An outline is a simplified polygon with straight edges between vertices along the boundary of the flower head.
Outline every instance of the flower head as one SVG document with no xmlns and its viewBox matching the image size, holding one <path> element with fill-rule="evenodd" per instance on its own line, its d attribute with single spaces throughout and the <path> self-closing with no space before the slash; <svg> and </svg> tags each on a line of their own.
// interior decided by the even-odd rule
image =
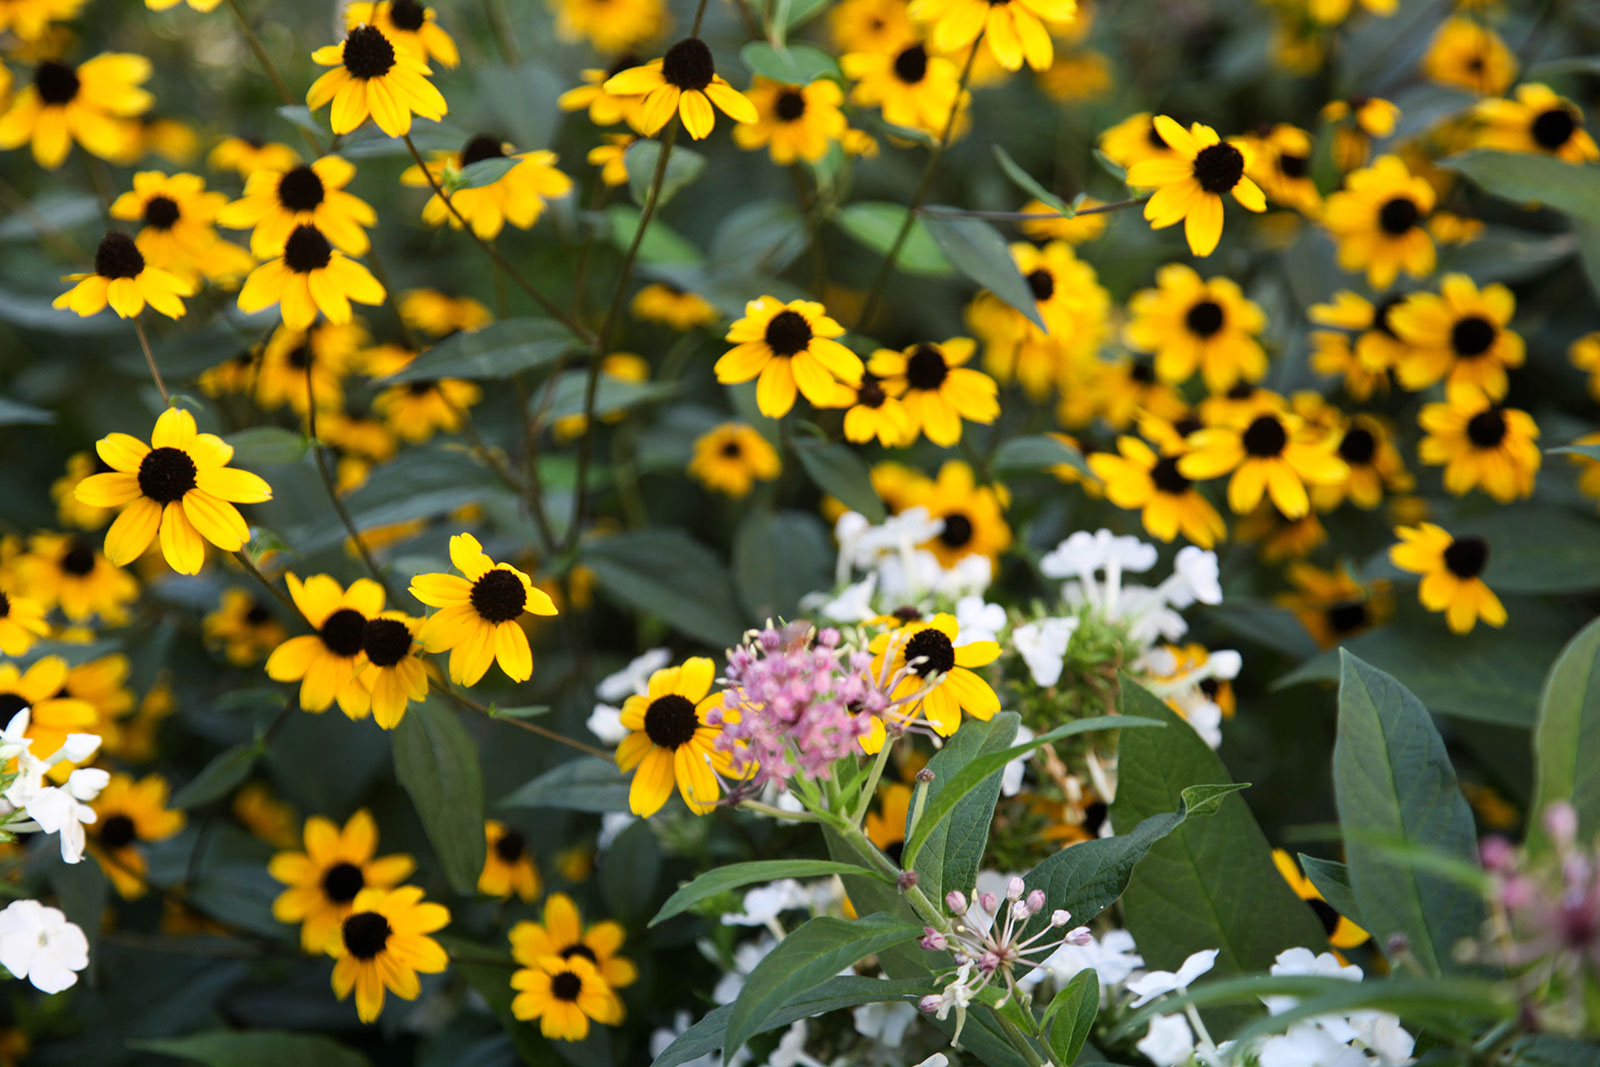
<svg viewBox="0 0 1600 1067">
<path fill-rule="evenodd" d="M 450 538 L 450 560 L 461 576 L 441 573 L 417 575 L 409 591 L 422 603 L 441 609 L 429 616 L 418 635 L 425 648 L 434 653 L 450 650 L 449 671 L 453 682 L 470 686 L 478 683 L 494 661 L 513 681 L 525 681 L 532 676 L 532 658 L 527 636 L 517 621 L 526 613 L 548 616 L 557 614 L 550 596 L 533 585 L 528 575 L 507 563 L 494 563 L 473 535 L 464 533 Z"/>
<path fill-rule="evenodd" d="M 372 305 L 382 304 L 386 295 L 384 288 L 366 267 L 343 254 L 316 225 L 301 223 L 288 234 L 277 257 L 257 266 L 245 281 L 238 298 L 238 308 L 250 314 L 278 304 L 284 325 L 290 330 L 304 331 L 314 323 L 320 311 L 332 324 L 349 324 L 353 317 L 351 302 Z"/>
<path fill-rule="evenodd" d="M 362 1022 L 374 1022 L 382 1011 L 386 989 L 409 1001 L 421 994 L 417 973 L 438 973 L 447 969 L 448 955 L 431 935 L 449 924 L 450 912 L 442 905 L 424 902 L 422 888 L 408 886 L 395 889 L 363 889 L 355 898 L 335 937 L 329 940 L 325 949 L 335 960 L 331 985 L 341 1001 L 354 990 L 358 1015 Z"/>
<path fill-rule="evenodd" d="M 1530 495 L 1543 458 L 1537 445 L 1538 427 L 1526 412 L 1501 406 L 1474 385 L 1463 382 L 1448 385 L 1444 402 L 1425 405 L 1417 418 L 1426 435 L 1417 448 L 1423 464 L 1444 467 L 1444 488 L 1459 497 L 1478 487 L 1503 504 Z"/>
<path fill-rule="evenodd" d="M 1481 578 L 1490 560 L 1490 546 L 1486 540 L 1477 536 L 1456 538 L 1437 525 L 1424 522 L 1416 527 L 1396 527 L 1400 542 L 1389 549 L 1389 560 L 1401 570 L 1422 576 L 1419 595 L 1423 607 L 1430 611 L 1444 612 L 1450 629 L 1456 633 L 1469 633 L 1480 619 L 1491 626 L 1502 627 L 1508 618 L 1504 605 Z"/>
<path fill-rule="evenodd" d="M 81 928 L 65 919 L 64 912 L 32 900 L 14 900 L 0 914 L 0 963 L 14 978 L 27 980 L 42 992 L 49 994 L 61 992 L 77 982 L 77 973 L 88 967 L 88 942 Z"/>
<path fill-rule="evenodd" d="M 96 252 L 93 272 L 70 274 L 64 278 L 77 284 L 54 299 L 52 307 L 70 309 L 83 317 L 96 314 L 108 305 L 122 318 L 136 317 L 148 306 L 173 320 L 186 314 L 181 297 L 192 295 L 194 286 L 169 271 L 149 264 L 134 239 L 116 231 L 109 231 L 101 240 Z"/>
<path fill-rule="evenodd" d="M 662 58 L 618 73 L 603 83 L 604 91 L 614 95 L 643 97 L 639 126 L 641 134 L 650 135 L 662 129 L 676 113 L 681 119 L 684 127 L 694 139 L 703 139 L 713 131 L 715 116 L 714 106 L 739 123 L 756 123 L 760 117 L 754 105 L 716 72 L 712 55 L 707 45 L 697 37 L 688 37 L 672 45 Z"/>
<path fill-rule="evenodd" d="M 722 706 L 723 695 L 710 693 L 716 672 L 712 660 L 695 656 L 679 666 L 653 672 L 645 695 L 629 696 L 622 709 L 621 725 L 631 732 L 616 749 L 616 763 L 623 773 L 633 772 L 629 808 L 643 818 L 657 813 L 671 795 L 675 784 L 689 810 L 700 815 L 712 811 L 722 791 L 717 776 L 732 774 L 732 758 L 716 741 L 722 730 L 721 719 L 714 723 L 710 715 Z"/>
<path fill-rule="evenodd" d="M 129 119 L 150 109 L 155 97 L 141 85 L 151 77 L 153 66 L 148 58 L 130 53 L 103 53 L 76 67 L 50 58 L 36 67 L 33 80 L 14 96 L 9 109 L 0 114 L 0 149 L 13 149 L 29 142 L 37 164 L 53 171 L 65 161 L 74 140 L 93 155 L 112 160 L 125 160 L 139 137 L 138 126 Z M 4 29 L 7 13 L 0 13 L 0 29 Z"/>
<path fill-rule="evenodd" d="M 287 887 L 273 902 L 273 916 L 280 922 L 301 924 L 301 943 L 305 953 L 321 954 L 337 934 L 342 920 L 351 914 L 360 892 L 370 888 L 386 889 L 397 885 L 412 873 L 416 862 L 405 853 L 376 858 L 378 831 L 371 814 L 363 808 L 354 814 L 341 830 L 334 822 L 318 815 L 307 819 L 304 828 L 304 852 L 285 851 L 274 854 L 267 867 L 272 877 Z"/>
<path fill-rule="evenodd" d="M 854 397 L 846 382 L 859 381 L 864 366 L 859 357 L 833 338 L 844 335 L 844 328 L 827 315 L 822 304 L 813 301 L 797 300 L 786 303 L 768 295 L 747 303 L 744 317 L 731 324 L 726 339 L 736 344 L 714 364 L 718 382 L 734 384 L 757 378 L 757 402 L 762 415 L 779 419 L 792 409 L 797 390 L 816 407 L 846 407 Z"/>
<path fill-rule="evenodd" d="M 376 24 L 359 24 L 349 30 L 343 43 L 320 48 L 311 56 L 318 65 L 335 68 L 318 77 L 307 93 L 307 104 L 313 111 L 332 101 L 330 124 L 335 135 L 353 132 L 370 116 L 381 130 L 391 137 L 401 137 L 410 132 L 412 114 L 439 122 L 448 110 L 443 96 L 427 79 L 431 69 L 412 49 L 397 46 Z"/>
<path fill-rule="evenodd" d="M 743 498 L 749 494 L 756 480 L 771 481 L 781 473 L 781 461 L 775 448 L 754 428 L 741 423 L 723 423 L 702 435 L 696 440 L 688 471 L 705 486 L 735 498 Z"/>
<path fill-rule="evenodd" d="M 1128 171 L 1129 185 L 1157 189 L 1145 206 L 1144 215 L 1157 230 L 1184 221 L 1187 241 L 1195 256 L 1208 256 L 1217 247 L 1223 228 L 1223 194 L 1231 195 L 1245 209 L 1259 213 L 1266 210 L 1265 198 L 1259 186 L 1246 175 L 1253 158 L 1250 147 L 1241 141 L 1223 141 L 1212 128 L 1196 122 L 1187 131 L 1168 116 L 1158 115 L 1153 120 L 1153 127 L 1173 153 L 1173 159 L 1149 159 L 1133 164 Z"/>
</svg>

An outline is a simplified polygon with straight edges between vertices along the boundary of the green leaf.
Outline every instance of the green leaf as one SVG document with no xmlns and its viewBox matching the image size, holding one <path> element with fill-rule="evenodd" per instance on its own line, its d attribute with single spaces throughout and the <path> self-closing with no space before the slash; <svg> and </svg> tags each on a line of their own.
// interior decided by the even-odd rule
<svg viewBox="0 0 1600 1067">
<path fill-rule="evenodd" d="M 548 714 L 554 709 L 549 705 L 530 705 L 526 706 L 504 708 L 496 706 L 491 706 L 492 717 L 522 719 L 540 717 Z"/>
<path fill-rule="evenodd" d="M 1003 764 L 956 804 L 946 817 L 932 824 L 915 862 L 921 888 L 932 900 L 941 900 L 947 889 L 969 890 L 975 883 L 1001 787 Z M 1012 747 L 1020 720 L 1014 712 L 1002 712 L 987 722 L 971 721 L 963 724 L 926 766 L 935 775 L 928 787 L 927 801 L 932 802 L 948 788 L 959 785 L 959 772 L 977 758 Z"/>
<path fill-rule="evenodd" d="M 639 249 L 638 258 L 642 263 L 695 265 L 701 258 L 698 248 L 689 240 L 667 226 L 658 218 L 653 218 Z M 605 213 L 610 223 L 612 242 L 619 251 L 625 252 L 631 246 L 641 218 L 639 209 L 626 205 L 616 204 L 607 208 Z"/>
<path fill-rule="evenodd" d="M 310 132 L 319 137 L 328 132 L 327 128 L 317 121 L 309 108 L 303 105 L 283 105 L 274 109 L 278 115 L 295 125 Z"/>
<path fill-rule="evenodd" d="M 953 209 L 924 208 L 921 220 L 951 263 L 970 279 L 1016 309 L 1042 330 L 1048 332 L 1029 284 L 1020 273 L 1005 241 L 994 227 L 982 219 L 950 213 Z"/>
<path fill-rule="evenodd" d="M 1095 147 L 1093 154 L 1097 162 L 1104 170 L 1119 182 L 1125 182 L 1126 176 L 1126 170 L 1099 149 Z"/>
<path fill-rule="evenodd" d="M 1510 1047 L 1513 1058 L 1509 1062 L 1520 1067 L 1591 1067 L 1600 1060 L 1600 1047 L 1594 1043 L 1552 1034 L 1540 1034 L 1521 1039 Z"/>
<path fill-rule="evenodd" d="M 990 145 L 1001 168 L 1013 183 L 1033 197 L 1069 217 L 1074 214 L 1073 209 L 1061 198 L 1047 189 L 1024 170 L 998 143 Z"/>
<path fill-rule="evenodd" d="M 740 58 L 750 71 L 781 83 L 803 86 L 820 78 L 827 77 L 842 81 L 842 76 L 835 59 L 813 45 L 792 43 L 782 49 L 764 41 L 751 41 L 740 50 Z"/>
<path fill-rule="evenodd" d="M 745 629 L 745 620 L 727 571 L 715 554 L 681 529 L 664 528 L 623 533 L 593 540 L 583 546 L 582 560 L 595 572 L 600 593 L 623 607 L 656 616 L 687 635 L 718 648 L 732 646 Z"/>
<path fill-rule="evenodd" d="M 662 146 L 657 140 L 639 139 L 627 148 L 624 157 L 630 193 L 636 203 L 642 207 L 646 202 L 659 160 Z M 674 148 L 669 156 L 657 201 L 658 208 L 668 202 L 678 191 L 691 182 L 704 170 L 705 157 L 689 148 L 679 146 Z"/>
<path fill-rule="evenodd" d="M 1600 296 L 1600 222 L 1572 219 L 1573 236 L 1577 243 L 1578 256 L 1592 293 Z"/>
<path fill-rule="evenodd" d="M 1482 919 L 1482 899 L 1449 878 L 1393 856 L 1367 838 L 1369 834 L 1402 839 L 1474 864 L 1476 855 L 1473 818 L 1443 744 L 1423 704 L 1394 679 L 1347 652 L 1342 652 L 1338 723 L 1333 762 L 1336 805 L 1343 830 L 1352 889 L 1364 924 L 1380 947 L 1395 933 L 1406 937 L 1411 955 L 1432 975 L 1456 969 L 1451 953 L 1457 941 L 1475 936 Z"/>
<path fill-rule="evenodd" d="M 1479 150 L 1441 160 L 1440 165 L 1463 174 L 1491 194 L 1521 204 L 1537 203 L 1590 223 L 1600 223 L 1600 168 L 1568 163 L 1552 156 Z"/>
<path fill-rule="evenodd" d="M 1009 473 L 1030 473 L 1042 471 L 1061 464 L 1069 465 L 1091 478 L 1095 477 L 1083 456 L 1078 450 L 1048 434 L 1037 434 L 1008 438 L 996 450 L 991 469 L 998 475 Z"/>
<path fill-rule="evenodd" d="M 847 205 L 833 217 L 841 229 L 852 238 L 882 255 L 887 255 L 904 221 L 907 209 L 904 205 L 885 202 L 861 202 Z M 920 219 L 914 222 L 901 248 L 897 261 L 898 268 L 915 275 L 937 277 L 952 275 L 952 266 Z"/>
<path fill-rule="evenodd" d="M 1046 1028 L 1049 1044 L 1056 1063 L 1067 1065 L 1074 1064 L 1092 1030 L 1100 1004 L 1100 988 L 1097 973 L 1093 968 L 1085 968 L 1072 978 L 1053 998 L 1042 1019 L 1042 1026 Z"/>
<path fill-rule="evenodd" d="M 1446 1025 L 1472 1019 L 1488 1022 L 1513 1017 L 1518 1009 L 1510 990 L 1494 983 L 1456 978 L 1431 980 L 1393 978 L 1362 982 L 1340 981 L 1326 992 L 1301 999 L 1296 1005 L 1278 1014 L 1263 1015 L 1232 1036 L 1241 1047 L 1261 1037 L 1284 1030 L 1302 1019 L 1332 1015 L 1342 1016 L 1368 1009 L 1380 1010 L 1422 1023 L 1434 1020 Z"/>
<path fill-rule="evenodd" d="M 449 882 L 456 893 L 472 896 L 485 859 L 483 782 L 476 743 L 453 713 L 431 697 L 410 707 L 393 734 L 393 757 L 396 776 L 410 797 Z"/>
<path fill-rule="evenodd" d="M 56 417 L 55 413 L 0 396 L 0 426 L 29 424 L 34 425 L 54 423 Z"/>
<path fill-rule="evenodd" d="M 1586 444 L 1573 443 L 1568 445 L 1549 448 L 1544 450 L 1546 454 L 1567 454 L 1576 455 L 1600 461 L 1600 443 Z"/>
<path fill-rule="evenodd" d="M 69 231 L 101 218 L 103 206 L 95 196 L 85 193 L 68 192 L 57 189 L 44 191 L 25 210 L 19 210 L 0 222 L 0 241 L 31 241 L 63 231 Z"/>
<path fill-rule="evenodd" d="M 1333 910 L 1359 924 L 1359 912 L 1350 883 L 1348 864 L 1309 856 L 1302 853 L 1298 857 L 1301 868 L 1325 901 Z"/>
<path fill-rule="evenodd" d="M 1231 783 L 1231 776 L 1214 751 L 1157 696 L 1124 675 L 1120 686 L 1123 711 L 1167 722 L 1167 730 L 1123 733 L 1118 746 L 1118 787 L 1110 815 L 1116 827 L 1155 817 L 1182 804 L 1184 813 L 1213 812 L 1209 819 L 1187 821 L 1154 846 L 1133 873 L 1123 898 L 1124 919 L 1151 968 L 1175 970 L 1190 953 L 1210 948 L 1220 949 L 1214 969 L 1218 976 L 1267 969 L 1280 951 L 1293 946 L 1323 947 L 1327 937 L 1312 911 L 1292 891 L 1275 868 L 1268 842 L 1243 798 L 1230 798 L 1212 783 Z"/>
<path fill-rule="evenodd" d="M 260 1030 L 223 1031 L 219 1030 L 173 1038 L 151 1039 L 130 1039 L 127 1044 L 131 1049 L 163 1055 L 215 1067 L 280 1067 L 285 1064 L 293 1064 L 297 1067 L 363 1067 L 369 1062 L 365 1056 L 322 1035 Z"/>
<path fill-rule="evenodd" d="M 513 156 L 501 156 L 482 159 L 467 165 L 459 170 L 457 179 L 454 184 L 456 189 L 471 189 L 490 185 L 498 181 L 524 161 Z"/>
<path fill-rule="evenodd" d="M 255 743 L 235 745 L 218 754 L 192 779 L 172 795 L 170 803 L 173 808 L 190 809 L 201 806 L 226 796 L 249 775 L 261 751 Z"/>
<path fill-rule="evenodd" d="M 795 997 L 771 1016 L 757 1032 L 764 1032 L 788 1025 L 795 1021 L 828 1012 L 870 1003 L 902 1001 L 922 996 L 934 991 L 928 979 L 887 980 L 857 976 L 842 976 L 832 978 Z M 651 1067 L 675 1067 L 699 1059 L 724 1047 L 726 1026 L 733 1009 L 730 1005 L 714 1009 L 679 1036 L 652 1062 Z"/>
<path fill-rule="evenodd" d="M 699 876 L 673 893 L 649 922 L 652 927 L 687 910 L 700 901 L 743 886 L 789 878 L 811 878 L 842 874 L 858 875 L 876 878 L 887 883 L 887 877 L 876 871 L 854 864 L 828 860 L 805 859 L 787 860 L 780 859 L 737 863 L 717 868 Z"/>
<path fill-rule="evenodd" d="M 592 413 L 602 416 L 628 410 L 675 396 L 679 389 L 678 383 L 663 381 L 630 381 L 603 375 L 598 379 Z M 585 413 L 588 371 L 578 369 L 563 373 L 550 389 L 550 397 L 545 408 L 545 417 L 551 421 L 570 416 L 581 416 Z M 529 411 L 534 411 L 544 399 L 536 394 L 529 398 Z"/>
<path fill-rule="evenodd" d="M 1551 802 L 1569 801 L 1579 816 L 1579 840 L 1590 840 L 1600 828 L 1600 763 L 1594 756 L 1600 749 L 1600 618 L 1590 623 L 1567 643 L 1551 668 L 1543 688 L 1534 732 L 1535 784 L 1528 834 L 1529 844 L 1545 845 L 1549 842 L 1540 815 Z"/>
<path fill-rule="evenodd" d="M 1500 593 L 1560 593 L 1600 587 L 1600 520 L 1563 508 L 1531 505 L 1466 518 L 1450 525 L 1455 538 L 1474 536 L 1486 539 L 1490 548 L 1488 563 L 1482 575 L 1484 582 Z M 1371 568 L 1388 567 L 1386 554 L 1372 561 Z"/>
<path fill-rule="evenodd" d="M 638 819 L 626 827 L 602 857 L 598 875 L 599 889 L 611 916 L 630 924 L 646 915 L 654 897 L 662 862 L 661 851 L 648 820 Z"/>
<path fill-rule="evenodd" d="M 246 468 L 265 466 L 283 466 L 297 463 L 307 455 L 310 442 L 304 434 L 279 427 L 259 425 L 230 435 L 225 439 L 235 449 L 232 464 Z"/>
<path fill-rule="evenodd" d="M 866 464 L 852 448 L 844 444 L 801 440 L 794 442 L 794 449 L 806 474 L 819 489 L 837 498 L 847 507 L 864 515 L 870 522 L 880 523 L 888 513 L 872 484 L 870 471 Z"/>
<path fill-rule="evenodd" d="M 763 1031 L 786 1004 L 813 990 L 849 966 L 880 951 L 916 940 L 923 934 L 922 927 L 879 913 L 851 921 L 824 916 L 811 919 L 786 936 L 751 972 L 727 1018 L 724 1051 L 730 1057 L 754 1035 Z"/>
<path fill-rule="evenodd" d="M 456 333 L 429 348 L 399 372 L 380 381 L 384 385 L 441 378 L 484 379 L 508 378 L 520 372 L 552 364 L 573 345 L 573 338 L 565 328 L 549 319 L 512 318 L 491 324 L 477 331 Z"/>
<path fill-rule="evenodd" d="M 1042 746 L 1072 736 L 1104 730 L 1124 730 L 1165 725 L 1153 719 L 1120 715 L 1089 718 L 1067 723 L 1023 743 L 975 757 L 957 772 L 935 796 L 929 799 L 916 829 L 907 839 L 902 854 L 902 867 L 909 870 L 936 828 L 967 795 L 1013 760 L 1027 755 Z"/>
<path fill-rule="evenodd" d="M 613 762 L 593 757 L 584 757 L 556 766 L 521 786 L 499 802 L 499 807 L 528 808 L 544 807 L 596 813 L 624 812 L 629 810 L 629 781 Z"/>
<path fill-rule="evenodd" d="M 831 587 L 832 546 L 825 526 L 811 513 L 792 511 L 775 513 L 761 508 L 752 509 L 739 524 L 734 539 L 733 568 L 749 619 L 795 618 L 801 598 L 814 590 Z"/>
</svg>

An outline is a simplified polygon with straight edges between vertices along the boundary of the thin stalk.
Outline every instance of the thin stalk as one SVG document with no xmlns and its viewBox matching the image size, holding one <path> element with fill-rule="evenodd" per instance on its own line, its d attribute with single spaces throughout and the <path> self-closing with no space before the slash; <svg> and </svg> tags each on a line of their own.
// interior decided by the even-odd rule
<svg viewBox="0 0 1600 1067">
<path fill-rule="evenodd" d="M 259 38 L 247 20 L 237 0 L 227 0 L 228 5 L 240 27 L 250 48 L 286 106 L 296 106 L 298 102 L 292 94 L 265 50 Z M 320 157 L 323 153 L 320 141 L 310 130 L 299 127 L 314 157 Z"/>
<path fill-rule="evenodd" d="M 485 706 L 457 692 L 438 680 L 430 678 L 430 687 L 462 708 L 478 712 L 496 721 L 508 724 L 609 762 L 614 759 L 614 755 L 526 720 L 499 716 Z"/>
<path fill-rule="evenodd" d="M 254 564 L 243 550 L 233 552 L 233 556 L 247 572 L 285 607 L 297 617 L 303 617 L 298 607 L 286 593 L 276 587 Z"/>
<path fill-rule="evenodd" d="M 947 208 L 919 208 L 918 213 L 936 217 L 954 218 L 959 217 L 978 218 L 993 221 L 1024 221 L 1059 218 L 1071 218 L 1116 212 L 1145 203 L 1149 197 L 1138 197 L 1081 209 L 1073 212 L 1047 211 L 992 211 L 973 209 Z"/>
<path fill-rule="evenodd" d="M 158 369 L 145 332 L 139 317 L 135 316 L 132 320 L 149 370 L 166 406 L 171 407 L 171 398 Z"/>
<path fill-rule="evenodd" d="M 1025 1033 L 1001 1011 L 995 1010 L 992 1015 L 998 1020 L 1011 1043 L 1031 1067 L 1044 1067 L 1045 1062 L 1039 1055 Z"/>
<path fill-rule="evenodd" d="M 317 408 L 312 377 L 312 361 L 308 360 L 306 370 L 308 434 L 317 469 L 331 503 L 353 543 L 355 550 L 384 591 L 387 599 L 392 603 L 396 598 L 393 590 L 368 550 L 339 494 L 323 447 L 317 434 L 316 421 Z"/>
<path fill-rule="evenodd" d="M 886 738 L 876 756 L 854 811 L 851 816 L 851 825 L 859 827 L 871 805 L 893 746 Z"/>
</svg>

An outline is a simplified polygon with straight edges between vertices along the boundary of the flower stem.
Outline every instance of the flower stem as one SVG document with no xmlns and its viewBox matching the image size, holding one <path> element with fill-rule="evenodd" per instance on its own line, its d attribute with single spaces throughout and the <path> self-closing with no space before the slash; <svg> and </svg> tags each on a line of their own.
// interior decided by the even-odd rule
<svg viewBox="0 0 1600 1067">
<path fill-rule="evenodd" d="M 999 1010 L 994 1010 L 993 1015 L 998 1020 L 1011 1043 L 1031 1067 L 1043 1067 L 1046 1061 L 1041 1058 L 1028 1037 L 1017 1024 Z"/>
<path fill-rule="evenodd" d="M 430 677 L 429 682 L 431 688 L 463 709 L 479 712 L 498 722 L 502 722 L 532 733 L 608 762 L 613 761 L 614 755 L 526 720 L 496 715 L 491 709 L 458 692 L 436 679 Z"/>
<path fill-rule="evenodd" d="M 871 805 L 893 746 L 891 739 L 886 737 L 875 759 L 854 811 L 851 815 L 851 826 L 859 827 Z"/>
<path fill-rule="evenodd" d="M 931 216 L 954 218 L 960 217 L 977 218 L 993 221 L 1028 221 L 1032 220 L 1065 219 L 1116 212 L 1145 203 L 1150 198 L 1146 196 L 1084 208 L 1073 212 L 1049 211 L 992 211 L 973 209 L 947 208 L 921 208 L 918 213 Z"/>
<path fill-rule="evenodd" d="M 290 92 L 286 84 L 269 57 L 256 33 L 247 20 L 237 0 L 227 0 L 228 5 L 240 27 L 248 45 L 286 106 L 295 107 L 298 102 Z M 320 141 L 310 130 L 299 127 L 314 157 L 319 157 L 324 153 Z"/>
<path fill-rule="evenodd" d="M 170 407 L 172 402 L 169 394 L 157 366 L 145 332 L 139 317 L 135 316 L 132 321 L 148 368 L 166 406 Z"/>
<path fill-rule="evenodd" d="M 391 604 L 397 599 L 385 576 L 371 555 L 338 493 L 332 472 L 328 466 L 326 453 L 318 437 L 316 423 L 317 408 L 312 375 L 313 361 L 308 359 L 306 367 L 307 409 L 308 434 L 317 469 L 331 503 L 353 543 L 355 550 L 384 591 L 387 599 Z"/>
</svg>

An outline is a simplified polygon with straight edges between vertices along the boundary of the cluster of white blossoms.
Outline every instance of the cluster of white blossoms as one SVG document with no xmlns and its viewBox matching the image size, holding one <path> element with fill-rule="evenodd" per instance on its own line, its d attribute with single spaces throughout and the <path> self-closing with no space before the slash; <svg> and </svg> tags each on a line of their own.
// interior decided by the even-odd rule
<svg viewBox="0 0 1600 1067">
<path fill-rule="evenodd" d="M 993 567 L 989 557 L 970 553 L 948 568 L 925 545 L 943 533 L 945 519 L 932 517 L 926 508 L 918 506 L 887 517 L 883 523 L 875 525 L 857 512 L 846 512 L 836 520 L 834 532 L 839 547 L 835 577 L 837 593 L 814 593 L 802 600 L 802 608 L 815 611 L 825 619 L 838 624 L 858 624 L 885 613 L 881 607 L 923 606 L 934 601 L 961 602 L 964 598 L 981 603 L 980 595 L 993 580 Z"/>
</svg>

